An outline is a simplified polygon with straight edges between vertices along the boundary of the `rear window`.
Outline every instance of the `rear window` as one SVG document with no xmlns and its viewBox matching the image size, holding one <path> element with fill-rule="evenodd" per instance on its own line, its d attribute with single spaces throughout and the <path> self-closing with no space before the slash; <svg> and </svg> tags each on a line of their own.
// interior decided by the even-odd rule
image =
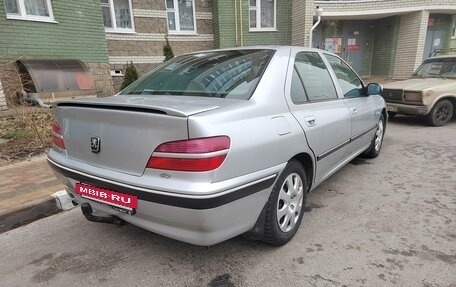
<svg viewBox="0 0 456 287">
<path fill-rule="evenodd" d="M 166 95 L 197 96 L 240 99 L 249 99 L 253 93 L 274 52 L 273 50 L 263 50 L 253 49 L 251 50 L 244 50 L 212 51 L 180 56 L 168 61 L 154 69 L 130 85 L 121 92 L 122 95 Z"/>
<path fill-rule="evenodd" d="M 430 59 L 423 62 L 423 63 L 412 76 L 415 77 L 433 77 L 452 78 L 456 78 L 456 57 L 454 58 L 442 58 Z"/>
</svg>

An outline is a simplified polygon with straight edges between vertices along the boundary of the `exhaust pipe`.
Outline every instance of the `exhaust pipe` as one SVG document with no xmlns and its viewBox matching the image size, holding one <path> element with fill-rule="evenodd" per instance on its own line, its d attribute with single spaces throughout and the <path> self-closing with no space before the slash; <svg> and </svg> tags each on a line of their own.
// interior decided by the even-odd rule
<svg viewBox="0 0 456 287">
<path fill-rule="evenodd" d="M 81 209 L 83 214 L 86 218 L 87 220 L 92 222 L 103 223 L 114 224 L 118 226 L 120 226 L 124 224 L 124 220 L 123 222 L 120 218 L 113 216 L 109 216 L 105 217 L 97 216 L 93 215 L 93 210 L 91 206 L 88 202 L 85 202 L 81 204 Z"/>
</svg>

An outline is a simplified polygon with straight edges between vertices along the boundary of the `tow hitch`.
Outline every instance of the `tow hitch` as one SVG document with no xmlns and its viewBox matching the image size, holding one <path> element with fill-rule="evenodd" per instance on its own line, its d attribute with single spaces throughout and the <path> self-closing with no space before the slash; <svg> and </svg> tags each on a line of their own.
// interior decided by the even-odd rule
<svg viewBox="0 0 456 287">
<path fill-rule="evenodd" d="M 92 222 L 103 223 L 114 224 L 120 226 L 124 224 L 124 220 L 123 222 L 120 218 L 113 216 L 109 216 L 105 217 L 97 216 L 93 215 L 93 210 L 91 206 L 88 202 L 85 202 L 81 204 L 81 209 L 83 214 L 86 218 L 87 220 Z"/>
</svg>

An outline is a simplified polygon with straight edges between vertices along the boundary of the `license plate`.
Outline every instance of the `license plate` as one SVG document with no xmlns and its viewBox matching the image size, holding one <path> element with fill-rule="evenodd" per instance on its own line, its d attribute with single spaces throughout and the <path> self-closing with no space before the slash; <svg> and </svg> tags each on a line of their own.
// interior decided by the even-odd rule
<svg viewBox="0 0 456 287">
<path fill-rule="evenodd" d="M 75 192 L 82 197 L 116 207 L 128 210 L 133 211 L 137 208 L 138 204 L 137 196 L 132 195 L 118 192 L 88 185 L 81 183 L 77 183 Z"/>
<path fill-rule="evenodd" d="M 387 106 L 387 111 L 393 112 L 397 112 L 398 111 L 397 107 L 393 106 Z"/>
</svg>

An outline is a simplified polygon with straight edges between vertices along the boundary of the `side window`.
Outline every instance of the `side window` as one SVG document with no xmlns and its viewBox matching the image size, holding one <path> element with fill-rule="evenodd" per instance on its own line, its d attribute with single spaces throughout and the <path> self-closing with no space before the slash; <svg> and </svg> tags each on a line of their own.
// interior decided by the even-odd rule
<svg viewBox="0 0 456 287">
<path fill-rule="evenodd" d="M 326 100 L 337 99 L 337 94 L 328 70 L 318 53 L 312 52 L 301 52 L 296 55 L 294 66 L 294 71 L 292 79 L 291 92 L 291 97 L 294 103 L 306 101 L 322 101 Z"/>
<path fill-rule="evenodd" d="M 355 97 L 365 96 L 363 84 L 361 80 L 351 68 L 344 62 L 339 58 L 335 56 L 331 55 L 325 54 L 325 56 L 328 61 L 333 69 L 335 73 L 339 83 L 346 98 Z"/>
<path fill-rule="evenodd" d="M 293 70 L 290 93 L 291 99 L 295 104 L 299 104 L 308 101 L 307 95 L 302 83 L 302 80 L 301 80 L 295 67 Z"/>
</svg>

